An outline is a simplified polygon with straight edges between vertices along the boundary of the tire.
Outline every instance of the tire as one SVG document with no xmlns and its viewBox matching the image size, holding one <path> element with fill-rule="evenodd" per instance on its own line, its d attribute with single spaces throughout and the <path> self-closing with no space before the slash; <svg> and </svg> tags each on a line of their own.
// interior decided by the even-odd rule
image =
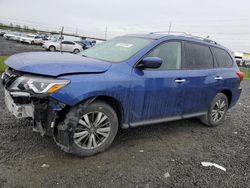
<svg viewBox="0 0 250 188">
<path fill-rule="evenodd" d="M 67 150 L 65 147 L 61 147 L 64 151 L 81 157 L 86 156 L 90 156 L 104 151 L 110 146 L 114 139 L 117 133 L 118 129 L 118 119 L 116 114 L 114 110 L 111 106 L 106 103 L 102 101 L 94 101 L 88 105 L 80 104 L 70 110 L 67 115 L 63 123 L 62 127 L 67 127 L 64 133 L 67 136 L 58 138 L 58 142 L 65 143 L 66 139 L 68 143 Z M 86 125 L 90 126 L 88 129 Z M 86 123 L 89 121 L 90 123 Z"/>
<path fill-rule="evenodd" d="M 76 49 L 72 52 L 75 54 L 79 53 L 81 51 L 78 49 Z"/>
<path fill-rule="evenodd" d="M 56 48 L 54 46 L 50 46 L 49 49 L 49 51 L 54 52 L 56 51 Z"/>
<path fill-rule="evenodd" d="M 210 106 L 208 113 L 200 118 L 201 122 L 203 123 L 207 126 L 211 127 L 215 127 L 219 125 L 224 121 L 228 108 L 228 98 L 222 93 L 218 93 L 214 98 Z"/>
<path fill-rule="evenodd" d="M 34 41 L 30 41 L 32 42 L 29 44 L 34 45 Z"/>
</svg>

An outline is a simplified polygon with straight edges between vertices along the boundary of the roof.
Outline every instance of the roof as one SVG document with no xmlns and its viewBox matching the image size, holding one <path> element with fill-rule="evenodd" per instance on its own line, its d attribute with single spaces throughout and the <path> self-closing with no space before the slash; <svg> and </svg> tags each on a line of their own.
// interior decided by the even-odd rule
<svg viewBox="0 0 250 188">
<path fill-rule="evenodd" d="M 130 34 L 125 36 L 128 36 L 142 38 L 146 38 L 155 40 L 168 36 L 165 34 Z"/>
<path fill-rule="evenodd" d="M 164 33 L 158 32 L 160 33 L 155 32 L 157 33 L 141 34 L 130 34 L 125 36 L 127 36 L 143 38 L 147 38 L 149 39 L 156 40 L 164 38 L 169 39 L 174 39 L 187 40 L 201 43 L 213 45 L 211 46 L 218 46 L 224 48 L 225 48 L 216 42 L 208 38 L 205 38 L 185 33 L 179 33 L 177 36 L 177 33 L 172 34 Z"/>
</svg>

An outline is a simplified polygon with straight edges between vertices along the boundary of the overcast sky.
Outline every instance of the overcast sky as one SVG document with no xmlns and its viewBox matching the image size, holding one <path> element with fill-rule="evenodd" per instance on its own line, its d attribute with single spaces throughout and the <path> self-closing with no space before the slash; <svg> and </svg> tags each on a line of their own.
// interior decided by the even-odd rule
<svg viewBox="0 0 250 188">
<path fill-rule="evenodd" d="M 0 0 L 0 22 L 26 25 L 41 28 L 39 29 L 59 30 L 60 26 L 65 26 L 65 31 L 92 36 L 104 38 L 106 25 L 107 27 L 107 37 L 111 38 L 115 36 L 130 33 L 147 33 L 153 31 L 163 31 L 168 30 L 170 22 L 172 23 L 172 30 L 179 31 L 183 31 L 202 36 L 209 36 L 234 51 L 239 51 L 250 52 L 250 0 L 156 0 L 38 0 Z"/>
</svg>

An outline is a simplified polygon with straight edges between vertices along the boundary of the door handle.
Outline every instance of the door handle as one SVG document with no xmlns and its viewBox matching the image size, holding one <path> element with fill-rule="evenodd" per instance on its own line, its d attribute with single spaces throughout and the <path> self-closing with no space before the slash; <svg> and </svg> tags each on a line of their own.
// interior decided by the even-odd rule
<svg viewBox="0 0 250 188">
<path fill-rule="evenodd" d="M 181 83 L 185 83 L 187 81 L 184 79 L 176 79 L 175 82 L 176 83 L 180 84 Z"/>
<path fill-rule="evenodd" d="M 217 76 L 213 79 L 218 80 L 222 80 L 224 78 L 220 76 Z"/>
</svg>

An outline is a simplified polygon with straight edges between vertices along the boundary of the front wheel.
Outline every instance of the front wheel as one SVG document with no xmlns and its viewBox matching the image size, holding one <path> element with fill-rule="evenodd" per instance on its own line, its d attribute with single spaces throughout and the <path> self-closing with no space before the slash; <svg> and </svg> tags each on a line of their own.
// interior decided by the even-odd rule
<svg viewBox="0 0 250 188">
<path fill-rule="evenodd" d="M 226 96 L 222 93 L 218 93 L 213 100 L 210 106 L 209 110 L 207 114 L 201 117 L 201 121 L 206 125 L 212 127 L 218 126 L 219 125 L 224 121 L 226 114 L 226 113 L 228 109 L 228 100 Z"/>
<path fill-rule="evenodd" d="M 90 156 L 104 151 L 110 146 L 114 139 L 117 133 L 118 127 L 118 119 L 116 114 L 114 110 L 111 106 L 104 102 L 100 101 L 95 101 L 87 106 L 80 104 L 70 110 L 66 117 L 64 121 L 64 126 L 68 126 L 68 130 L 66 133 L 69 141 L 68 148 L 67 152 L 72 153 L 78 156 Z M 64 140 L 60 140 L 61 143 L 64 143 Z"/>
</svg>

